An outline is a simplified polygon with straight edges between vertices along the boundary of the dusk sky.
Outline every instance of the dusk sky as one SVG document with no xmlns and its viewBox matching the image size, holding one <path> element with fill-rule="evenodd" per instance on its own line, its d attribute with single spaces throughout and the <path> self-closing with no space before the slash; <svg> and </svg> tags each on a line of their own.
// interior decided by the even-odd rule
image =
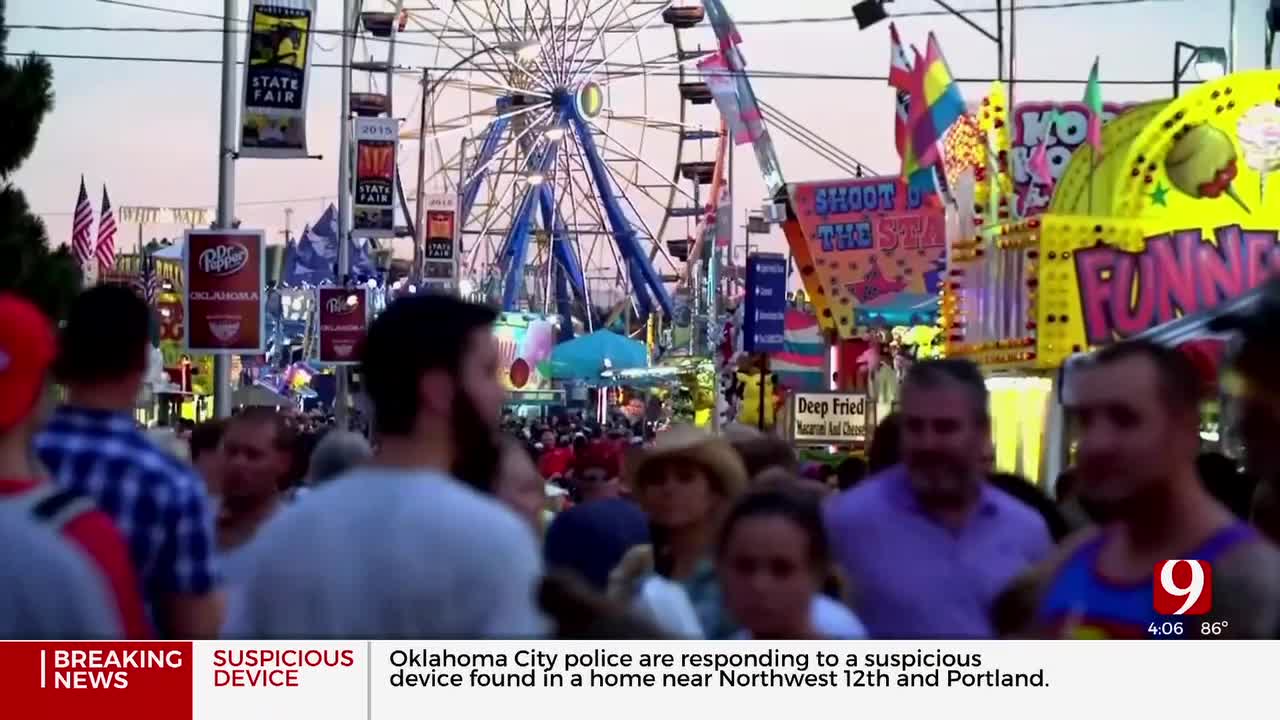
<svg viewBox="0 0 1280 720">
<path fill-rule="evenodd" d="M 66 242 L 79 178 L 83 172 L 96 208 L 104 182 L 115 205 L 213 207 L 216 201 L 220 70 L 217 64 L 173 64 L 54 58 L 56 109 L 45 121 L 35 153 L 14 179 L 45 219 L 53 242 Z M 1228 45 L 1228 0 L 1157 0 L 1110 6 L 1044 10 L 1032 6 L 1065 3 L 1058 0 L 1020 0 L 1016 23 L 1016 100 L 1079 100 L 1094 56 L 1100 56 L 1103 81 L 1144 81 L 1149 84 L 1107 84 L 1103 96 L 1108 101 L 1143 100 L 1169 96 L 1174 41 L 1221 46 Z M 216 32 L 96 32 L 84 30 L 14 29 L 9 40 L 9 52 L 220 59 L 220 19 L 186 16 L 88 0 L 8 0 L 8 24 L 212 29 Z M 853 21 L 756 26 L 751 20 L 850 17 L 850 0 L 725 0 L 729 10 L 742 25 L 743 50 L 752 71 L 884 76 L 888 63 L 888 22 L 861 33 Z M 339 99 L 339 70 L 314 68 L 310 92 L 308 138 L 311 152 L 326 155 L 324 160 L 241 160 L 237 166 L 237 212 L 246 227 L 265 228 L 270 238 L 279 240 L 287 208 L 293 208 L 295 233 L 336 197 Z M 881 173 L 897 173 L 892 127 L 893 95 L 883 80 L 756 79 L 756 94 Z M 903 17 L 896 21 L 905 42 L 923 47 L 928 31 L 935 31 L 955 76 L 991 79 L 995 73 L 995 46 L 970 27 L 951 17 Z M 618 80 L 607 103 L 619 114 L 674 119 L 679 100 L 673 76 Z M 1263 14 L 1268 0 L 1239 0 L 1239 69 L 1262 66 Z M 788 180 L 824 179 L 844 174 L 787 137 L 778 137 L 778 153 Z M 741 216 L 763 196 L 764 187 L 748 148 L 738 150 L 734 185 Z M 616 58 L 629 62 L 674 51 L 669 29 L 645 32 L 641 44 Z M 649 134 L 640 153 L 665 174 L 671 171 L 674 142 L 670 135 Z M 218 16 L 223 6 L 219 0 L 137 0 L 146 4 Z M 401 48 L 397 61 L 409 65 L 448 65 L 453 59 L 422 46 Z M 340 38 L 324 35 L 313 48 L 313 63 L 340 62 Z M 408 79 L 397 83 L 397 115 L 411 117 L 417 87 Z M 339 27 L 340 0 L 319 0 L 319 28 Z M 894 15 L 938 10 L 932 0 L 899 0 L 887 6 Z M 462 93 L 453 91 L 441 99 L 440 115 L 465 113 Z M 410 182 L 416 172 L 416 145 L 404 145 L 401 173 Z M 685 122 L 712 125 L 717 122 L 712 108 L 699 108 Z M 965 98 L 974 103 L 987 91 L 987 81 L 964 84 Z M 146 237 L 175 235 L 181 228 L 161 224 L 144 229 Z M 117 243 L 131 248 L 139 229 L 125 223 Z M 990 8 L 995 0 L 951 0 L 961 9 Z M 710 45 L 711 31 L 702 27 L 687 37 Z M 994 30 L 994 14 L 973 14 L 974 21 Z M 428 45 L 429 36 L 418 34 L 413 41 Z M 781 250 L 780 234 L 770 243 Z"/>
</svg>

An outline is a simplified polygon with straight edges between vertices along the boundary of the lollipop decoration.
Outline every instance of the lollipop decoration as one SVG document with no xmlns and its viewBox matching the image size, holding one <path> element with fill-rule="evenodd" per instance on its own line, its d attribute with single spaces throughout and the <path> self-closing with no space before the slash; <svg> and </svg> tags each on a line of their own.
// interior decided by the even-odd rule
<svg viewBox="0 0 1280 720">
<path fill-rule="evenodd" d="M 1236 150 L 1230 137 L 1221 130 L 1209 125 L 1198 125 L 1187 130 L 1174 144 L 1165 158 L 1165 169 L 1171 183 L 1179 190 L 1193 198 L 1216 198 L 1222 195 L 1228 196 L 1247 213 L 1251 212 L 1232 185 L 1238 173 Z"/>
<path fill-rule="evenodd" d="M 1238 122 L 1237 132 L 1247 165 L 1259 173 L 1259 202 L 1265 202 L 1265 192 L 1269 173 L 1280 168 L 1280 109 L 1271 105 L 1258 105 L 1243 115 Z"/>
</svg>

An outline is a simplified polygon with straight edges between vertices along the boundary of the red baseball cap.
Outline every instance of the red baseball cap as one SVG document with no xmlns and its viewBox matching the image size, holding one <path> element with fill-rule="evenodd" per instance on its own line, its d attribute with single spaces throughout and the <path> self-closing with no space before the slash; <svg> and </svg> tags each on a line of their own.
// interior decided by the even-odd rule
<svg viewBox="0 0 1280 720">
<path fill-rule="evenodd" d="M 28 416 L 34 407 L 44 386 L 49 369 L 56 356 L 56 339 L 52 325 L 42 312 L 26 300 L 11 294 L 0 294 L 0 370 L 0 433 L 10 430 Z"/>
</svg>

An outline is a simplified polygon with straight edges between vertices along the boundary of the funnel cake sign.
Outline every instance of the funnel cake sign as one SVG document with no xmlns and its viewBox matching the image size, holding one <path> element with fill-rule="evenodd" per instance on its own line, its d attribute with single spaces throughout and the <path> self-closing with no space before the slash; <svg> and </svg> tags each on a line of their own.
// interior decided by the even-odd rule
<svg viewBox="0 0 1280 720">
<path fill-rule="evenodd" d="M 1148 238 L 1143 252 L 1131 253 L 1103 245 L 1074 252 L 1086 339 L 1092 345 L 1102 344 L 1130 337 L 1175 319 L 1211 309 L 1262 284 L 1269 275 L 1280 270 L 1280 247 L 1275 230 L 1246 230 L 1237 224 L 1216 228 L 1211 241 L 1198 230 L 1181 230 Z"/>
<path fill-rule="evenodd" d="M 343 365 L 357 363 L 357 351 L 367 329 L 368 319 L 367 292 L 365 288 L 340 288 L 326 287 L 319 290 L 318 316 L 319 320 L 318 359 L 320 363 Z"/>
<path fill-rule="evenodd" d="M 186 274 L 185 317 L 185 347 L 192 353 L 255 354 L 263 352 L 265 254 L 262 231 L 214 230 L 210 231 L 187 231 L 184 249 L 184 265 Z"/>
</svg>

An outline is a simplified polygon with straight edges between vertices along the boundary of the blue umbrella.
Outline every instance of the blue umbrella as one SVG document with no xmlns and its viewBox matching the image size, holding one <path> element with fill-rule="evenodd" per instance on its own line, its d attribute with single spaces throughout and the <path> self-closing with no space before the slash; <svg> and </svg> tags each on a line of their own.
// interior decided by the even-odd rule
<svg viewBox="0 0 1280 720">
<path fill-rule="evenodd" d="M 600 330 L 555 346 L 550 357 L 552 379 L 571 379 L 586 380 L 599 378 L 602 371 L 607 369 L 618 370 L 648 367 L 648 351 L 644 344 L 607 330 Z"/>
</svg>

